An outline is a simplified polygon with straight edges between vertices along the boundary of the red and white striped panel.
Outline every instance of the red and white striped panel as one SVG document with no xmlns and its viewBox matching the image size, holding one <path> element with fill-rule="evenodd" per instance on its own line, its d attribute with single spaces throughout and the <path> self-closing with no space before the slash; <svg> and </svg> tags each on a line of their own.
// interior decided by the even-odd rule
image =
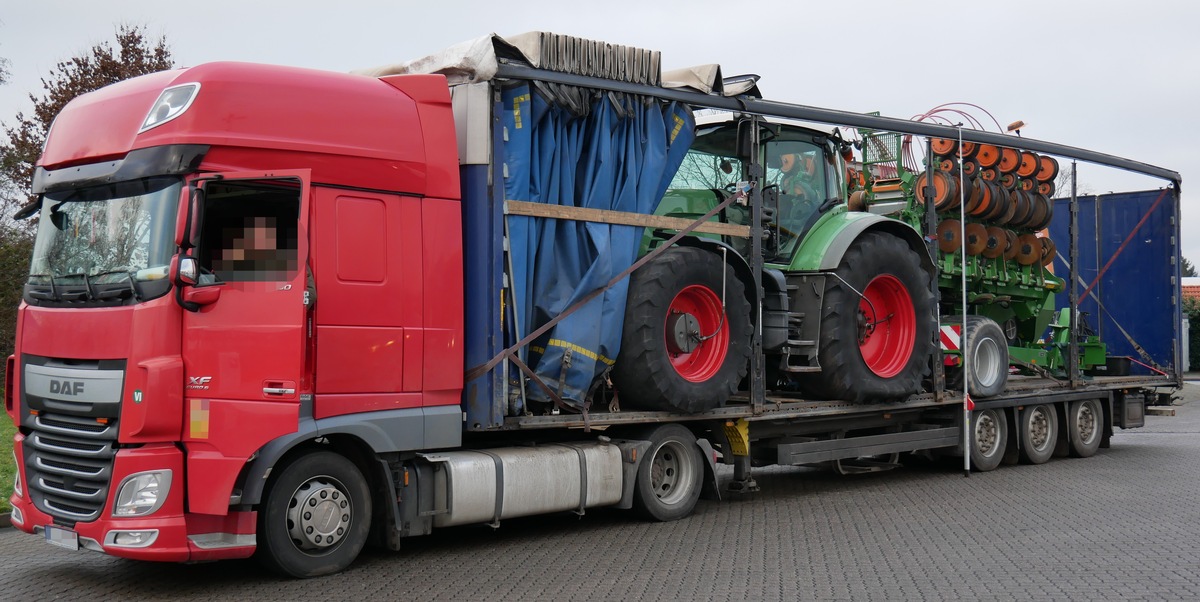
<svg viewBox="0 0 1200 602">
<path fill-rule="evenodd" d="M 951 325 L 942 325 L 940 328 L 940 336 L 941 346 L 943 351 L 959 351 L 961 348 L 961 340 L 962 324 L 953 324 Z"/>
</svg>

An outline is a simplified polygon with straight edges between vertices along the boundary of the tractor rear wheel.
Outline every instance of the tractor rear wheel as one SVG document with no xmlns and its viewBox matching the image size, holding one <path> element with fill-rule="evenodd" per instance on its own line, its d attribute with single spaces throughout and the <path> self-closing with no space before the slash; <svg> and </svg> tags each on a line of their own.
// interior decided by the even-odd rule
<svg viewBox="0 0 1200 602">
<path fill-rule="evenodd" d="M 826 277 L 821 319 L 818 355 L 821 371 L 804 379 L 803 385 L 810 394 L 832 399 L 862 402 L 903 398 L 918 391 L 932 351 L 935 322 L 929 274 L 923 269 L 918 254 L 900 238 L 881 232 L 868 232 L 859 237 L 846 252 L 836 272 Z"/>
<path fill-rule="evenodd" d="M 692 413 L 710 410 L 723 404 L 735 391 L 747 372 L 750 349 L 750 309 L 743 284 L 718 255 L 699 248 L 677 247 L 669 250 L 631 275 L 620 351 L 612 372 L 612 379 L 622 403 L 636 408 Z"/>
</svg>

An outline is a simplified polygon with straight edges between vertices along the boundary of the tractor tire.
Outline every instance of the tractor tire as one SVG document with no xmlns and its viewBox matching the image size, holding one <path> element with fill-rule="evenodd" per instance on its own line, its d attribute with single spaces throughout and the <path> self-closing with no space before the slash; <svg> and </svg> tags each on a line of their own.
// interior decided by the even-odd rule
<svg viewBox="0 0 1200 602">
<path fill-rule="evenodd" d="M 923 269 L 919 256 L 900 238 L 881 232 L 868 232 L 859 237 L 845 253 L 835 273 L 826 277 L 821 319 L 818 358 L 821 371 L 803 378 L 801 385 L 810 395 L 859 403 L 900 399 L 919 391 L 933 348 L 933 335 L 936 324 L 929 274 Z"/>
<path fill-rule="evenodd" d="M 988 317 L 969 315 L 964 324 L 962 316 L 947 318 L 945 322 L 963 324 L 961 339 L 961 348 L 966 357 L 967 367 L 970 372 L 969 393 L 973 398 L 981 399 L 998 395 L 1006 389 L 1009 367 L 1007 339 L 1000 325 Z M 950 389 L 962 391 L 964 371 L 962 367 L 947 368 L 947 384 Z"/>
<path fill-rule="evenodd" d="M 621 403 L 632 408 L 689 413 L 706 411 L 720 406 L 733 394 L 747 373 L 751 344 L 750 305 L 746 297 L 744 285 L 718 255 L 699 248 L 674 247 L 632 274 L 625 314 L 621 347 L 612 372 L 612 379 Z"/>
</svg>

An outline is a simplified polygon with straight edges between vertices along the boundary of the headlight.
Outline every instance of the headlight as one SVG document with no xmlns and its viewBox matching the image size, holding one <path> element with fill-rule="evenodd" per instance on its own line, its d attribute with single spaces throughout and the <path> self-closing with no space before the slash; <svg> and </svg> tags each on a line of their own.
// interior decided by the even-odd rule
<svg viewBox="0 0 1200 602">
<path fill-rule="evenodd" d="M 117 517 L 135 517 L 148 515 L 158 510 L 163 504 L 170 490 L 172 475 L 170 470 L 140 472 L 124 478 L 119 488 L 112 514 Z"/>
<path fill-rule="evenodd" d="M 188 109 L 196 97 L 200 88 L 200 83 L 186 83 L 164 89 L 152 107 L 138 132 L 139 134 L 178 117 Z"/>
<path fill-rule="evenodd" d="M 20 467 L 17 461 L 15 450 L 12 452 L 13 458 L 13 464 L 16 469 L 14 479 L 14 493 L 18 496 L 23 498 L 23 490 Z"/>
</svg>

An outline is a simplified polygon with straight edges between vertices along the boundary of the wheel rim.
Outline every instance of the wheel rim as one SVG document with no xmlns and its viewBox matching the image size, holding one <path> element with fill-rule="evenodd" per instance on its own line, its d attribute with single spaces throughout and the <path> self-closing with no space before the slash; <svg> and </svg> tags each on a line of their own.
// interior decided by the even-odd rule
<svg viewBox="0 0 1200 602">
<path fill-rule="evenodd" d="M 290 499 L 287 514 L 288 533 L 293 543 L 301 550 L 320 552 L 327 551 L 341 542 L 349 530 L 353 516 L 353 507 L 344 485 L 338 480 L 328 476 L 318 476 L 308 480 L 297 488 Z"/>
<path fill-rule="evenodd" d="M 990 457 L 995 454 L 999 446 L 999 426 L 994 416 L 990 412 L 985 412 L 976 417 L 974 429 L 975 439 L 975 445 L 980 454 L 984 457 Z"/>
<path fill-rule="evenodd" d="M 897 375 L 905 368 L 912 354 L 916 338 L 916 317 L 912 300 L 903 284 L 889 273 L 875 277 L 868 285 L 859 304 L 858 322 L 860 352 L 867 367 L 877 376 L 887 378 Z"/>
<path fill-rule="evenodd" d="M 1097 428 L 1098 420 L 1098 416 L 1095 402 L 1089 401 L 1080 404 L 1076 410 L 1076 422 L 1078 430 L 1078 438 L 1083 445 L 1090 445 L 1098 435 L 1099 429 Z"/>
<path fill-rule="evenodd" d="M 687 451 L 679 441 L 668 441 L 659 447 L 651 461 L 651 484 L 655 495 L 663 504 L 672 505 L 682 502 L 686 499 L 689 493 L 689 485 L 694 479 L 692 472 L 694 468 L 688 460 Z"/>
<path fill-rule="evenodd" d="M 1037 406 L 1030 411 L 1027 420 L 1026 429 L 1027 427 L 1029 442 L 1032 448 L 1039 452 L 1045 451 L 1049 444 L 1051 438 L 1050 427 L 1050 419 L 1046 406 Z"/>
<path fill-rule="evenodd" d="M 715 376 L 723 365 L 727 355 L 730 337 L 721 300 L 710 288 L 700 285 L 691 285 L 680 291 L 671 302 L 667 312 L 667 321 L 664 328 L 668 352 L 672 366 L 681 377 L 692 382 L 703 382 Z M 693 318 L 697 329 L 690 334 L 695 338 L 710 337 L 699 341 L 690 352 L 675 351 L 679 347 L 674 340 L 671 324 L 672 318 L 683 315 Z"/>
<path fill-rule="evenodd" d="M 979 385 L 984 388 L 992 387 L 1001 377 L 1001 367 L 999 346 L 993 338 L 983 338 L 976 343 L 972 367 Z"/>
</svg>

